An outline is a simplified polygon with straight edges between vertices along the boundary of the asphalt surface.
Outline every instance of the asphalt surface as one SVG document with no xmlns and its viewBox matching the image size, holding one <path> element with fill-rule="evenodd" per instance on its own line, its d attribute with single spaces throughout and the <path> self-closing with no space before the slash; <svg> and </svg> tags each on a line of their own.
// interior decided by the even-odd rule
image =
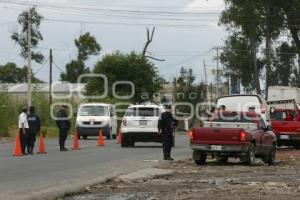
<svg viewBox="0 0 300 200">
<path fill-rule="evenodd" d="M 70 150 L 72 143 L 71 139 L 67 141 L 68 152 L 59 152 L 57 139 L 46 139 L 46 146 L 47 154 L 40 155 L 36 154 L 19 157 L 12 156 L 14 143 L 0 144 L 0 199 L 12 200 L 41 199 L 53 199 L 68 193 L 75 192 L 89 185 L 104 181 L 118 175 L 153 166 L 160 160 L 162 160 L 162 153 L 161 144 L 155 143 L 136 143 L 135 148 L 121 148 L 119 144 L 114 140 L 106 141 L 105 147 L 96 147 L 97 142 L 97 138 L 86 140 L 80 140 L 80 145 L 81 149 L 74 151 Z M 175 159 L 191 158 L 191 151 L 188 145 L 188 137 L 181 135 L 176 135 L 176 146 L 171 153 Z"/>
</svg>

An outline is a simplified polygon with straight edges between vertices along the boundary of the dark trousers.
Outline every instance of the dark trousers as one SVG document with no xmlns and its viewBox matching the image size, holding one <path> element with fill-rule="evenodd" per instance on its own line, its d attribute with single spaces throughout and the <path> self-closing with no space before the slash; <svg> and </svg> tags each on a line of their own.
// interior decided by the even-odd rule
<svg viewBox="0 0 300 200">
<path fill-rule="evenodd" d="M 66 128 L 62 128 L 60 129 L 59 130 L 59 144 L 60 148 L 65 148 L 65 140 L 67 139 L 68 131 Z"/>
<path fill-rule="evenodd" d="M 27 149 L 28 153 L 33 152 L 34 147 L 36 139 L 36 136 L 37 134 L 33 132 L 29 132 L 28 134 L 27 141 Z"/>
<path fill-rule="evenodd" d="M 173 140 L 173 135 L 169 133 L 167 134 L 162 133 L 162 140 L 163 154 L 165 159 L 168 158 L 170 158 L 171 151 Z"/>
<path fill-rule="evenodd" d="M 21 149 L 22 153 L 25 154 L 25 152 L 27 141 L 28 133 L 28 129 L 25 129 L 25 133 L 24 133 L 22 128 L 19 129 L 19 134 Z"/>
</svg>

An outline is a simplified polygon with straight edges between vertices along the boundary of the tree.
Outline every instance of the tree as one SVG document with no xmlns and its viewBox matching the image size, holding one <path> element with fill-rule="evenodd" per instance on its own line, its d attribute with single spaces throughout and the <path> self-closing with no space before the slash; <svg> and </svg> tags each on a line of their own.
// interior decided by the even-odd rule
<svg viewBox="0 0 300 200">
<path fill-rule="evenodd" d="M 255 87 L 257 94 L 261 94 L 261 90 L 259 77 L 260 77 L 259 67 L 257 61 L 257 47 L 261 44 L 262 40 L 262 33 L 263 31 L 260 25 L 263 24 L 263 20 L 261 17 L 261 12 L 260 8 L 259 1 L 255 1 L 243 0 L 239 1 L 231 0 L 225 0 L 226 5 L 226 9 L 222 12 L 220 20 L 221 23 L 227 26 L 227 30 L 234 32 L 240 30 L 238 34 L 241 34 L 249 41 L 251 53 L 252 61 L 254 67 L 253 72 L 253 79 Z"/>
<path fill-rule="evenodd" d="M 82 61 L 72 60 L 71 62 L 66 65 L 66 73 L 61 73 L 61 80 L 70 82 L 71 83 L 76 83 L 78 79 L 78 78 L 81 74 L 85 74 L 90 73 L 90 71 L 88 67 L 87 69 Z"/>
<path fill-rule="evenodd" d="M 0 83 L 22 83 L 26 82 L 27 69 L 27 65 L 22 68 L 18 68 L 16 64 L 14 63 L 7 63 L 4 65 L 0 65 Z M 35 83 L 42 83 L 42 81 L 33 76 L 32 78 L 32 82 Z"/>
<path fill-rule="evenodd" d="M 60 77 L 62 81 L 67 81 L 72 83 L 76 83 L 78 79 L 79 76 L 83 74 L 90 73 L 90 72 L 89 68 L 85 66 L 85 61 L 90 57 L 88 56 L 97 55 L 100 53 L 101 47 L 97 42 L 95 36 L 91 36 L 89 32 L 82 35 L 77 39 L 74 40 L 75 45 L 77 48 L 78 52 L 77 56 L 77 60 L 73 60 L 69 63 L 66 66 L 66 73 L 61 73 Z"/>
<path fill-rule="evenodd" d="M 18 22 L 21 26 L 23 31 L 19 32 L 21 33 L 15 32 L 11 35 L 11 39 L 17 43 L 21 48 L 21 53 L 20 55 L 25 59 L 29 58 L 28 57 L 28 13 L 29 12 L 25 11 L 20 14 L 18 18 Z M 35 7 L 31 7 L 29 11 L 31 14 L 31 21 L 32 25 L 31 32 L 31 37 L 32 49 L 36 49 L 36 46 L 37 48 L 39 42 L 43 40 L 43 37 L 40 31 L 40 27 L 41 21 L 43 17 L 36 11 Z M 44 57 L 41 52 L 38 52 L 32 51 L 32 60 L 36 61 L 38 63 L 42 63 L 44 59 Z"/>
<path fill-rule="evenodd" d="M 267 90 L 268 86 L 276 84 L 291 85 L 298 85 L 300 80 L 298 77 L 300 73 L 296 66 L 294 61 L 297 59 L 294 55 L 296 51 L 298 54 L 298 68 L 300 65 L 300 29 L 299 25 L 300 21 L 300 0 L 289 0 L 285 1 L 279 0 L 242 0 L 238 1 L 234 0 L 225 0 L 226 6 L 226 10 L 222 13 L 220 21 L 221 23 L 226 25 L 227 28 L 233 32 L 241 32 L 242 35 L 250 40 L 250 44 L 256 37 L 258 43 L 249 45 L 253 52 L 257 53 L 252 56 L 264 57 L 261 58 L 265 73 L 266 85 L 266 97 L 268 97 Z M 293 50 L 287 46 L 287 43 L 281 45 L 280 47 L 272 48 L 272 44 L 276 44 L 281 33 L 284 33 L 290 35 L 296 48 Z M 287 75 L 287 72 L 292 72 L 291 79 L 286 78 L 283 74 Z M 255 82 L 256 88 L 260 80 L 253 76 Z M 265 49 L 262 48 L 262 42 L 265 41 Z M 254 64 L 254 70 L 259 69 Z M 239 57 L 239 54 L 234 55 L 230 55 Z M 261 59 L 252 59 L 258 61 Z"/>
<path fill-rule="evenodd" d="M 239 77 L 244 88 L 248 91 L 254 90 L 256 86 L 254 79 L 255 75 L 255 70 L 253 66 L 253 57 L 251 49 L 250 51 L 251 45 L 249 39 L 244 36 L 239 32 L 236 32 L 229 36 L 225 42 L 225 46 L 223 51 L 220 57 L 221 62 L 225 67 L 225 76 L 232 77 Z M 261 66 L 263 60 L 257 59 L 256 62 L 258 66 Z M 260 75 L 262 67 L 258 67 L 258 72 Z"/>
<path fill-rule="evenodd" d="M 276 53 L 274 57 L 274 69 L 272 72 L 270 85 L 272 85 L 289 86 L 292 82 L 296 80 L 295 71 L 293 70 L 297 70 L 295 63 L 296 56 L 295 51 L 296 53 L 296 47 L 292 44 L 286 43 L 288 42 L 283 42 L 280 46 L 276 48 Z"/>
<path fill-rule="evenodd" d="M 180 71 L 180 76 L 175 80 L 177 84 L 176 83 L 175 90 L 175 100 L 176 102 L 180 102 L 191 103 L 196 109 L 196 105 L 200 102 L 203 102 L 204 92 L 205 94 L 205 88 L 204 84 L 200 83 L 200 84 L 194 84 L 195 78 L 192 68 L 187 69 L 183 67 L 182 67 Z M 178 111 L 185 113 L 189 113 L 192 111 L 186 106 L 178 106 Z"/>
<path fill-rule="evenodd" d="M 74 40 L 76 48 L 77 46 L 78 52 L 78 61 L 82 61 L 83 62 L 87 60 L 91 55 L 97 55 L 100 53 L 101 47 L 97 42 L 95 37 L 93 36 L 88 32 L 83 35 L 82 35 L 77 39 Z"/>
<path fill-rule="evenodd" d="M 271 83 L 272 79 L 271 80 L 272 66 L 272 41 L 278 38 L 283 28 L 282 25 L 284 21 L 284 16 L 282 10 L 278 4 L 282 0 L 262 0 L 261 2 L 262 14 L 265 18 L 265 22 L 266 23 L 262 24 L 263 34 L 265 38 L 266 46 L 265 56 L 266 58 L 266 79 L 265 88 L 266 98 L 268 98 L 268 88 Z"/>
<path fill-rule="evenodd" d="M 124 54 L 117 52 L 110 55 L 106 55 L 104 58 L 95 65 L 93 72 L 99 74 L 103 74 L 107 76 L 108 82 L 108 96 L 113 98 L 112 91 L 112 85 L 117 81 L 130 81 L 134 84 L 135 90 L 134 97 L 130 101 L 134 103 L 138 102 L 142 102 L 148 100 L 152 100 L 153 94 L 160 89 L 161 80 L 157 73 L 155 66 L 146 58 L 144 58 L 141 54 L 137 54 L 133 52 L 130 54 Z M 103 93 L 103 80 L 95 79 L 91 78 L 88 82 L 87 89 L 87 93 L 90 95 L 98 95 Z M 116 90 L 117 94 L 121 96 L 128 95 L 131 93 L 131 87 L 123 84 L 118 86 Z"/>
<path fill-rule="evenodd" d="M 146 54 L 148 47 L 153 40 L 154 35 L 155 31 L 155 27 L 154 26 L 150 35 L 150 32 L 148 28 L 146 29 L 147 31 L 147 40 L 143 49 L 143 50 L 142 54 L 144 58 L 146 55 Z"/>
<path fill-rule="evenodd" d="M 281 7 L 283 11 L 285 16 L 285 20 L 287 27 L 288 28 L 293 39 L 299 55 L 300 55 L 300 25 L 299 27 L 300 21 L 300 14 L 299 16 L 300 10 L 300 1 L 298 0 L 290 0 L 286 1 L 280 1 L 276 3 Z M 300 60 L 299 63 L 300 65 Z"/>
</svg>

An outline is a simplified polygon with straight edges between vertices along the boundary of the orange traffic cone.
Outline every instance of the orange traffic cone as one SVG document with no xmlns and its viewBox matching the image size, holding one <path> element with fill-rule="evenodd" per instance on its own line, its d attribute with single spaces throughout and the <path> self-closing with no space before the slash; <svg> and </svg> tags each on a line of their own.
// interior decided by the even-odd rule
<svg viewBox="0 0 300 200">
<path fill-rule="evenodd" d="M 74 138 L 73 146 L 72 150 L 79 150 L 80 149 L 79 145 L 78 134 L 77 129 L 75 129 Z"/>
<path fill-rule="evenodd" d="M 119 131 L 117 139 L 118 144 L 121 144 L 122 142 L 122 134 L 120 130 Z"/>
<path fill-rule="evenodd" d="M 39 149 L 38 154 L 46 154 L 46 150 L 45 145 L 43 133 L 40 133 L 39 142 Z"/>
<path fill-rule="evenodd" d="M 13 156 L 23 156 L 23 154 L 21 150 L 20 138 L 19 133 L 16 137 L 15 145 L 14 150 Z"/>
<path fill-rule="evenodd" d="M 105 144 L 102 132 L 102 129 L 99 130 L 98 142 L 97 146 L 104 146 Z"/>
</svg>

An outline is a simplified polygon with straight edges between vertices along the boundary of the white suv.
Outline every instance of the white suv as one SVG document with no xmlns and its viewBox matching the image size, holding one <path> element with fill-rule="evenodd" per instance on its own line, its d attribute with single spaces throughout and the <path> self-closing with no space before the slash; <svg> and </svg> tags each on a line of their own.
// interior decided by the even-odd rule
<svg viewBox="0 0 300 200">
<path fill-rule="evenodd" d="M 153 104 L 144 104 L 142 105 L 133 105 L 129 106 L 123 118 L 121 126 L 122 140 L 122 147 L 134 146 L 134 142 L 161 142 L 161 136 L 158 132 L 158 121 L 160 116 L 163 111 L 164 113 L 164 107 Z"/>
</svg>

